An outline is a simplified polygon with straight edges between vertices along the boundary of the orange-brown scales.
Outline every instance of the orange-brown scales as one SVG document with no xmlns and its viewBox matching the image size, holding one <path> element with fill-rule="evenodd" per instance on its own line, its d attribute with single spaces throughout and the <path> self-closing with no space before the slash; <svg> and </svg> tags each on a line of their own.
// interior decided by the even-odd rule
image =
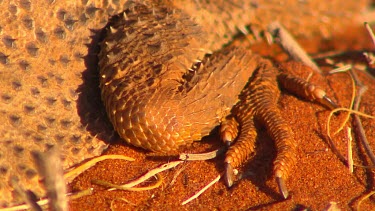
<svg viewBox="0 0 375 211">
<path fill-rule="evenodd" d="M 278 20 L 296 35 L 309 37 L 315 35 L 327 36 L 340 29 L 340 20 L 357 22 L 360 12 L 367 7 L 368 1 L 350 1 L 343 5 L 340 0 L 322 4 L 318 1 L 304 2 L 286 1 L 282 5 L 277 1 L 230 1 L 218 1 L 214 4 L 203 1 L 128 1 L 37 1 L 22 0 L 18 1 L 5 0 L 0 3 L 1 12 L 0 19 L 0 111 L 3 118 L 0 127 L 0 205 L 5 206 L 20 202 L 19 196 L 14 192 L 11 181 L 15 181 L 21 186 L 34 192 L 39 196 L 45 195 L 32 156 L 33 152 L 47 150 L 53 146 L 59 146 L 63 160 L 63 167 L 67 168 L 85 159 L 99 154 L 105 149 L 112 134 L 100 106 L 98 78 L 115 82 L 118 76 L 97 73 L 97 48 L 100 32 L 112 16 L 127 10 L 128 18 L 133 22 L 126 27 L 128 40 L 138 39 L 140 42 L 132 42 L 133 48 L 127 46 L 124 52 L 104 53 L 108 55 L 108 60 L 103 62 L 107 57 L 102 55 L 101 68 L 115 58 L 132 58 L 123 65 L 133 65 L 135 71 L 148 70 L 150 74 L 165 74 L 158 78 L 132 73 L 131 80 L 149 82 L 141 85 L 133 91 L 142 95 L 142 86 L 147 90 L 154 90 L 156 95 L 146 94 L 149 98 L 144 101 L 137 101 L 146 97 L 123 99 L 119 99 L 134 103 L 136 108 L 143 109 L 143 105 L 152 107 L 149 111 L 165 126 L 171 137 L 180 137 L 174 140 L 186 143 L 196 140 L 206 134 L 226 116 L 237 101 L 237 97 L 255 68 L 262 59 L 254 56 L 246 50 L 221 49 L 222 45 L 230 41 L 233 36 L 250 24 L 254 30 L 263 30 L 270 22 Z M 203 121 L 210 126 L 195 124 L 195 120 L 180 111 L 176 104 L 185 104 L 187 112 L 193 115 L 195 107 L 189 105 L 194 99 L 175 92 L 181 89 L 184 93 L 192 92 L 201 100 L 195 104 L 206 107 L 202 117 L 211 116 Z M 153 127 L 148 128 L 148 123 L 140 121 L 144 116 L 132 116 L 130 121 L 117 116 L 119 122 L 126 122 L 125 128 L 130 128 L 129 123 L 137 123 L 143 126 L 132 130 L 136 133 L 134 137 Z M 139 138 L 129 142 L 162 151 L 165 146 L 156 139 L 148 144 Z M 172 114 L 181 114 L 182 122 L 164 116 L 168 113 L 156 114 L 158 109 L 168 112 L 166 106 L 176 110 Z M 165 140 L 166 146 L 174 148 L 181 144 L 163 135 L 154 135 Z M 137 59 L 144 58 L 151 62 L 153 54 L 159 54 L 155 60 L 162 68 L 154 63 L 145 66 L 145 62 Z M 158 36 L 151 36 L 158 27 L 158 22 L 167 30 Z M 169 89 L 153 88 L 160 82 L 168 79 Z M 173 95 L 176 101 L 172 107 L 161 102 L 172 102 L 165 97 Z M 200 60 L 204 61 L 196 71 L 199 75 L 189 71 Z M 117 99 L 116 95 L 104 94 L 106 103 L 110 103 L 107 98 Z M 225 88 L 220 96 L 216 91 L 221 87 Z M 216 52 L 208 59 L 203 56 L 212 52 Z M 112 120 L 120 134 L 123 130 Z M 173 131 L 176 126 L 182 132 L 178 134 Z M 200 91 L 206 89 L 210 99 Z M 133 90 L 122 90 L 130 96 Z M 125 131 L 126 137 L 133 137 L 131 133 Z M 155 24 L 150 28 L 142 28 L 148 24 Z M 162 44 L 165 39 L 173 45 Z M 127 115 L 135 111 L 124 110 Z M 107 43 L 116 46 L 114 40 Z M 109 105 L 107 109 L 111 115 L 112 110 Z M 166 70 L 165 65 L 175 68 Z M 147 104 L 148 100 L 158 105 Z M 139 5 L 139 9 L 132 9 L 135 5 Z M 136 70 L 137 61 L 141 68 Z M 137 14 L 141 9 L 147 12 Z M 249 71 L 241 69 L 249 66 Z M 120 111 L 122 106 L 116 101 Z M 101 48 L 106 49 L 104 41 Z M 237 72 L 243 76 L 237 78 Z M 213 71 L 216 77 L 211 77 Z M 202 79 L 209 80 L 201 83 Z M 220 99 L 214 102 L 214 98 Z"/>
</svg>

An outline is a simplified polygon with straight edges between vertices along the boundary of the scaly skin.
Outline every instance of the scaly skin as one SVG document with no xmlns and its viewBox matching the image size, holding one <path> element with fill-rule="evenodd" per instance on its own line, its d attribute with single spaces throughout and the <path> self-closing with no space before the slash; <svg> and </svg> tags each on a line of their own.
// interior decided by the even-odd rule
<svg viewBox="0 0 375 211">
<path fill-rule="evenodd" d="M 39 197 L 45 192 L 38 182 L 39 178 L 35 168 L 32 155 L 34 151 L 44 151 L 54 145 L 59 146 L 64 161 L 62 167 L 67 168 L 86 159 L 100 154 L 110 141 L 112 134 L 100 105 L 98 83 L 97 60 L 96 56 L 99 32 L 108 22 L 109 17 L 129 8 L 131 2 L 123 0 L 107 3 L 103 1 L 22 1 L 1 1 L 0 6 L 1 10 L 0 21 L 0 110 L 3 120 L 0 129 L 0 206 L 19 202 L 19 198 L 14 194 L 10 181 L 14 178 L 23 188 L 33 190 Z M 212 4 L 200 3 L 199 7 L 197 1 L 176 1 L 167 1 L 170 8 L 180 9 L 193 18 L 186 21 L 203 26 L 206 42 L 202 53 L 191 52 L 188 61 L 203 57 L 204 52 L 219 50 L 222 45 L 230 41 L 231 37 L 246 25 L 251 23 L 255 29 L 262 30 L 272 21 L 278 19 L 296 35 L 312 36 L 317 34 L 327 36 L 335 30 L 339 30 L 342 25 L 335 25 L 332 29 L 330 23 L 345 18 L 345 25 L 349 19 L 356 23 L 358 13 L 367 6 L 367 1 L 351 1 L 342 6 L 340 1 L 332 1 L 322 6 L 318 1 L 308 4 L 295 5 L 295 1 L 287 2 L 283 5 L 268 1 L 264 3 L 259 0 L 257 5 L 246 1 L 236 1 L 237 6 L 231 6 L 223 1 Z M 229 103 L 220 109 L 224 117 L 233 102 Z M 233 101 L 240 91 L 231 96 L 227 93 L 223 100 Z M 194 30 L 192 25 L 185 29 L 183 25 L 180 30 Z M 196 140 L 200 136 L 194 136 L 189 139 L 187 134 L 186 140 Z M 210 124 L 218 124 L 219 120 L 210 120 Z M 240 65 L 235 68 L 241 68 L 242 62 L 232 61 Z M 206 101 L 205 104 L 209 109 L 211 101 Z M 143 1 L 149 5 L 153 4 L 149 1 Z M 224 64 L 217 55 L 217 59 Z M 159 8 L 157 3 L 154 8 Z M 293 15 L 288 14 L 291 10 Z M 133 51 L 128 53 L 137 54 Z M 332 13 L 332 8 L 336 8 Z"/>
</svg>

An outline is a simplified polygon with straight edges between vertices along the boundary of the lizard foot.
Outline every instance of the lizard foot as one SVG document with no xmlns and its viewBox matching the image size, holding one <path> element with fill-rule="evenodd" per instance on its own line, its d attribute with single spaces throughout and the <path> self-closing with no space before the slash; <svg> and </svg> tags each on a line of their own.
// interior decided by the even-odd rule
<svg viewBox="0 0 375 211">
<path fill-rule="evenodd" d="M 326 106 L 331 109 L 338 107 L 326 94 L 323 90 L 304 80 L 285 73 L 278 74 L 277 69 L 267 60 L 259 58 L 258 68 L 251 81 L 245 88 L 240 95 L 240 100 L 232 110 L 233 117 L 227 118 L 223 124 L 221 131 L 224 138 L 236 141 L 228 149 L 225 160 L 225 182 L 228 187 L 232 186 L 234 181 L 234 175 L 233 170 L 246 162 L 255 151 L 256 129 L 254 125 L 254 121 L 258 121 L 265 126 L 269 135 L 275 142 L 277 154 L 274 164 L 274 176 L 279 188 L 279 191 L 285 200 L 290 194 L 285 183 L 292 169 L 297 162 L 296 155 L 297 142 L 291 128 L 282 117 L 277 106 L 277 102 L 280 92 L 277 85 L 277 79 L 281 87 L 298 96 L 305 99 L 318 102 Z M 229 125 L 239 125 L 234 132 L 231 133 Z M 294 63 L 290 66 L 303 65 L 298 63 Z M 238 124 L 232 123 L 237 121 Z"/>
</svg>

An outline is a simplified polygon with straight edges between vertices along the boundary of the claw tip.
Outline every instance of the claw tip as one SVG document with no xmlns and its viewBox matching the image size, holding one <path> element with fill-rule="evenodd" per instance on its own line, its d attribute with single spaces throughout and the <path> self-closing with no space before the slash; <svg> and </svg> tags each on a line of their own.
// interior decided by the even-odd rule
<svg viewBox="0 0 375 211">
<path fill-rule="evenodd" d="M 284 199 L 287 199 L 289 195 L 289 193 L 287 189 L 283 178 L 281 177 L 276 177 L 277 185 L 278 183 L 279 190 L 282 195 Z"/>
<path fill-rule="evenodd" d="M 227 187 L 231 187 L 233 184 L 233 168 L 231 164 L 230 163 L 226 163 L 225 168 L 225 182 L 227 186 Z"/>
<path fill-rule="evenodd" d="M 338 108 L 339 106 L 330 98 L 326 96 L 325 95 L 322 99 L 322 103 L 328 107 L 328 108 L 332 110 Z"/>
</svg>

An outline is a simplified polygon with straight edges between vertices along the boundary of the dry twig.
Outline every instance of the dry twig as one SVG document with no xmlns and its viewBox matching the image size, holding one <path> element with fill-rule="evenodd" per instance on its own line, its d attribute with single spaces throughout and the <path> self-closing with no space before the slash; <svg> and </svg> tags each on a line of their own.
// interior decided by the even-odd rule
<svg viewBox="0 0 375 211">
<path fill-rule="evenodd" d="M 339 67 L 330 71 L 329 74 L 342 73 L 348 73 L 351 78 L 352 86 L 352 95 L 349 107 L 349 109 L 352 109 L 353 107 L 355 96 L 355 92 L 356 88 L 354 79 L 353 77 L 348 70 L 350 70 L 351 65 L 344 65 L 341 67 Z M 348 113 L 345 119 L 341 124 L 340 126 L 334 134 L 335 135 L 341 131 L 349 120 L 351 114 L 349 113 Z M 327 133 L 329 138 L 331 139 L 330 129 L 329 125 L 329 121 L 328 120 L 327 127 Z M 329 118 L 330 119 L 332 115 L 335 112 L 331 111 Z"/>
<path fill-rule="evenodd" d="M 355 132 L 360 140 L 364 146 L 366 152 L 370 158 L 373 165 L 375 165 L 375 156 L 370 145 L 368 141 L 359 116 L 354 114 L 353 117 L 354 125 L 356 126 L 355 128 Z M 359 110 L 359 106 L 361 99 L 362 95 L 366 92 L 367 88 L 367 86 L 363 85 L 354 71 L 351 71 L 352 76 L 356 83 L 359 88 L 357 92 L 357 94 L 354 100 L 354 103 L 353 110 Z"/>
<path fill-rule="evenodd" d="M 104 160 L 111 159 L 119 159 L 129 161 L 134 161 L 134 159 L 133 158 L 122 155 L 103 155 L 92 159 L 85 163 L 84 163 L 73 169 L 68 170 L 64 175 L 64 178 L 66 181 L 68 183 L 74 180 L 75 176 L 76 177 L 99 162 Z"/>
<path fill-rule="evenodd" d="M 93 193 L 93 189 L 91 188 L 89 188 L 89 189 L 81 191 L 77 193 L 71 194 L 66 194 L 66 196 L 70 199 L 68 200 L 73 200 L 87 195 L 91 195 Z M 22 205 L 17 205 L 12 207 L 2 208 L 0 208 L 0 211 L 15 211 L 31 209 L 30 208 L 28 204 L 20 204 Z M 36 202 L 38 206 L 38 207 L 42 207 L 48 204 L 49 204 L 49 199 L 42 199 Z"/>
<path fill-rule="evenodd" d="M 42 211 L 42 209 L 40 205 L 37 202 L 35 195 L 27 191 L 19 185 L 18 181 L 16 181 L 13 177 L 11 180 L 12 187 L 13 187 L 15 192 L 20 196 L 25 203 L 26 208 L 24 209 L 29 209 L 33 211 Z M 1 208 L 0 210 L 2 210 Z"/>
<path fill-rule="evenodd" d="M 182 203 L 181 205 L 184 205 L 188 203 L 198 197 L 205 191 L 214 184 L 220 180 L 221 176 L 222 175 L 218 175 L 216 178 L 207 185 L 204 187 L 199 191 L 191 197 L 183 202 Z"/>
<path fill-rule="evenodd" d="M 176 182 L 177 178 L 182 172 L 183 171 L 185 170 L 188 164 L 187 164 L 185 165 L 184 165 L 179 169 L 177 171 L 174 175 L 170 183 L 169 182 L 169 187 L 170 187 Z"/>
<path fill-rule="evenodd" d="M 358 116 L 359 115 L 369 118 L 375 118 L 375 117 L 363 113 L 358 111 L 359 109 L 359 105 L 361 97 L 367 89 L 367 87 L 363 85 L 356 74 L 347 64 L 332 71 L 329 73 L 347 72 L 350 74 L 352 81 L 352 86 L 353 92 L 351 101 L 349 109 L 345 108 L 339 108 L 332 110 L 327 120 L 327 132 L 328 136 L 331 141 L 332 147 L 335 150 L 342 160 L 346 160 L 350 167 L 350 160 L 347 160 L 340 154 L 334 145 L 331 137 L 330 130 L 330 121 L 333 114 L 339 111 L 347 111 L 348 114 L 344 121 L 339 128 L 334 134 L 336 134 L 343 129 L 344 125 L 346 124 L 349 118 L 352 113 L 353 117 L 354 125 L 356 126 L 354 131 L 362 143 L 374 166 L 375 164 L 375 157 L 372 151 L 372 149 L 367 140 L 364 129 L 363 130 L 362 124 Z M 360 87 L 359 88 L 356 94 L 356 87 Z"/>
<path fill-rule="evenodd" d="M 326 211 L 341 211 L 341 210 L 338 206 L 336 202 L 330 202 L 328 206 L 323 210 Z"/>
<path fill-rule="evenodd" d="M 92 195 L 93 193 L 93 188 L 88 188 L 88 189 L 77 192 L 72 194 L 68 194 L 69 200 L 72 200 L 80 198 L 84 196 Z"/>
<path fill-rule="evenodd" d="M 371 192 L 367 194 L 360 198 L 359 203 L 358 201 L 357 207 L 356 207 L 358 211 L 362 210 L 360 208 L 360 207 L 363 201 L 367 199 L 373 195 L 375 194 L 375 191 L 371 191 Z"/>
<path fill-rule="evenodd" d="M 348 138 L 347 147 L 348 145 L 347 150 L 348 148 L 347 156 L 349 172 L 352 173 L 353 173 L 353 164 L 352 147 L 352 141 L 351 128 L 349 127 L 347 127 L 347 134 Z"/>
<path fill-rule="evenodd" d="M 136 206 L 136 204 L 131 202 L 128 200 L 124 198 L 116 198 L 112 200 L 110 206 L 111 211 L 112 211 L 116 210 L 114 204 L 114 203 L 116 200 L 123 201 L 133 206 Z"/>
<path fill-rule="evenodd" d="M 299 61 L 310 67 L 320 74 L 323 72 L 320 69 L 310 57 L 297 42 L 287 30 L 278 22 L 274 22 L 269 25 L 268 30 L 273 36 L 278 38 L 278 41 L 282 47 L 295 61 Z"/>
<path fill-rule="evenodd" d="M 174 162 L 167 163 L 162 165 L 147 172 L 147 173 L 135 180 L 126 184 L 121 185 L 118 187 L 127 188 L 131 188 L 145 181 L 159 173 L 169 169 L 172 168 L 173 168 L 180 164 L 184 162 L 185 161 L 172 161 Z M 114 190 L 117 188 L 112 188 L 108 190 L 110 191 Z"/>
<path fill-rule="evenodd" d="M 151 190 L 157 188 L 162 184 L 163 180 L 161 176 L 157 174 L 155 176 L 157 177 L 157 181 L 155 184 L 145 187 L 124 187 L 124 185 L 118 185 L 114 184 L 101 180 L 93 180 L 92 183 L 96 184 L 110 188 L 112 188 L 109 190 L 120 190 L 137 191 L 142 191 Z"/>
<path fill-rule="evenodd" d="M 373 30 L 372 30 L 370 25 L 366 22 L 364 24 L 366 29 L 368 32 L 371 38 L 374 45 L 375 45 L 375 36 Z"/>
<path fill-rule="evenodd" d="M 220 155 L 225 153 L 226 149 L 225 147 L 222 147 L 218 149 L 210 152 L 204 153 L 193 154 L 187 153 L 182 153 L 179 155 L 179 159 L 185 161 L 190 161 L 203 160 L 207 160 L 212 159 Z"/>
</svg>

